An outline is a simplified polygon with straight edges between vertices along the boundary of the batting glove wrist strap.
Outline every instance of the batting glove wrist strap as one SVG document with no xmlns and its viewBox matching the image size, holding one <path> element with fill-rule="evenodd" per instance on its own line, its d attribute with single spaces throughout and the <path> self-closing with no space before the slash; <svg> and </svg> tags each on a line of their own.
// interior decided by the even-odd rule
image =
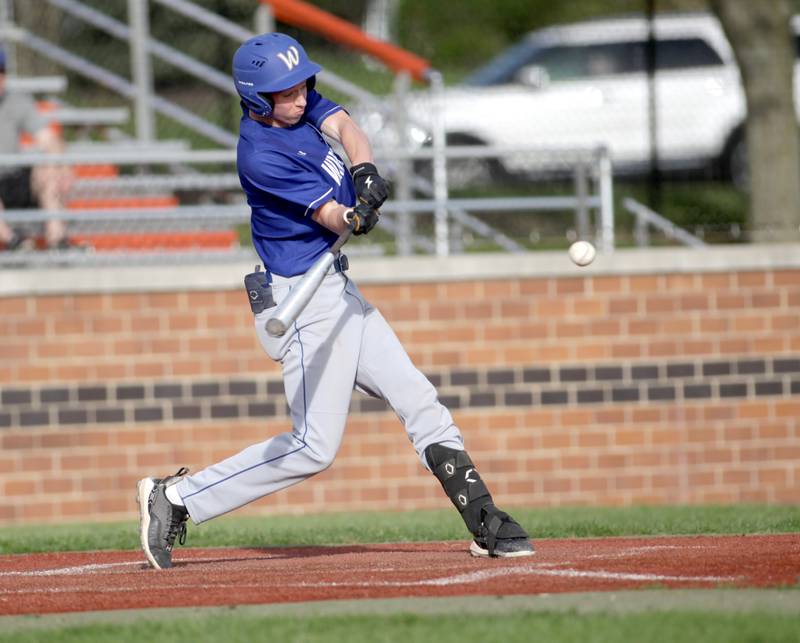
<svg viewBox="0 0 800 643">
<path fill-rule="evenodd" d="M 358 199 L 362 202 L 373 208 L 379 208 L 384 202 L 388 195 L 388 187 L 386 182 L 379 174 L 375 165 L 368 162 L 353 165 L 350 169 L 350 173 L 353 179 Z"/>
<path fill-rule="evenodd" d="M 379 212 L 375 209 L 364 204 L 360 204 L 353 208 L 345 211 L 343 216 L 345 221 L 348 226 L 352 226 L 353 234 L 358 235 L 366 234 L 378 223 L 379 217 Z"/>
</svg>

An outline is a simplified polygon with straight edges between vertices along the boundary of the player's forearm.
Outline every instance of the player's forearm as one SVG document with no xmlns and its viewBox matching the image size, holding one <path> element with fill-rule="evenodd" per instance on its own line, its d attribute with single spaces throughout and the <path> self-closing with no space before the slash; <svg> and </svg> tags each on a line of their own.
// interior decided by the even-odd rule
<svg viewBox="0 0 800 643">
<path fill-rule="evenodd" d="M 351 121 L 341 129 L 341 143 L 352 165 L 356 165 L 364 162 L 374 163 L 372 148 L 370 143 L 367 137 L 361 129 Z"/>
<path fill-rule="evenodd" d="M 330 200 L 316 210 L 312 217 L 313 220 L 328 229 L 340 235 L 345 230 L 346 226 L 343 214 L 352 208 L 340 204 L 334 200 Z"/>
</svg>

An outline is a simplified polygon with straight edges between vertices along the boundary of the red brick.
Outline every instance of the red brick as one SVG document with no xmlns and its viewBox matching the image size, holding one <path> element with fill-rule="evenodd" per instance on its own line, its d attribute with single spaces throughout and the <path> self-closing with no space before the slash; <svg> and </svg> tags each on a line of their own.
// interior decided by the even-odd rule
<svg viewBox="0 0 800 643">
<path fill-rule="evenodd" d="M 699 274 L 699 289 L 704 292 L 707 292 L 711 290 L 728 290 L 734 286 L 735 279 L 735 275 L 725 272 L 721 273 L 717 273 Z"/>
<path fill-rule="evenodd" d="M 162 327 L 162 316 L 155 314 L 141 314 L 130 317 L 129 323 L 132 332 L 137 333 L 159 332 Z"/>
<path fill-rule="evenodd" d="M 741 272 L 735 274 L 736 285 L 740 288 L 755 288 L 767 286 L 768 280 L 768 274 L 764 272 Z"/>
<path fill-rule="evenodd" d="M 663 278 L 659 276 L 641 275 L 632 275 L 627 277 L 628 283 L 628 287 L 631 292 L 655 292 L 660 291 Z"/>
<path fill-rule="evenodd" d="M 592 449 L 599 447 L 606 447 L 609 443 L 609 435 L 607 432 L 593 431 L 587 431 L 579 431 L 577 435 L 577 446 L 581 448 Z"/>
<path fill-rule="evenodd" d="M 42 480 L 42 488 L 45 494 L 62 494 L 72 492 L 75 488 L 75 484 L 73 480 L 69 478 L 46 478 Z"/>
<path fill-rule="evenodd" d="M 645 479 L 643 475 L 639 474 L 630 474 L 612 477 L 612 483 L 615 489 L 622 490 L 639 490 L 645 487 Z"/>
<path fill-rule="evenodd" d="M 748 306 L 746 297 L 744 295 L 736 294 L 718 293 L 716 296 L 716 308 L 721 310 L 742 309 L 746 309 Z"/>
<path fill-rule="evenodd" d="M 556 449 L 567 448 L 573 446 L 573 438 L 570 432 L 564 431 L 560 431 L 555 433 L 549 432 L 543 435 L 541 439 L 541 448 L 546 449 Z"/>
<path fill-rule="evenodd" d="M 611 356 L 618 359 L 623 358 L 636 358 L 642 356 L 642 344 L 635 342 L 631 342 L 627 343 L 614 343 L 611 347 Z"/>
<path fill-rule="evenodd" d="M 598 293 L 620 293 L 628 291 L 628 278 L 619 276 L 603 276 L 601 277 L 592 277 L 590 281 L 592 291 Z"/>
<path fill-rule="evenodd" d="M 22 450 L 33 449 L 38 447 L 38 444 L 34 436 L 27 434 L 12 433 L 10 434 L 0 434 L 0 445 L 3 451 Z"/>
<path fill-rule="evenodd" d="M 542 486 L 545 493 L 566 493 L 572 491 L 574 483 L 572 479 L 568 479 L 552 477 L 548 477 L 544 481 Z"/>
<path fill-rule="evenodd" d="M 587 284 L 587 280 L 582 278 L 563 278 L 556 281 L 555 293 L 559 295 L 581 293 L 585 292 Z"/>
<path fill-rule="evenodd" d="M 751 297 L 752 307 L 759 309 L 781 307 L 781 297 L 780 293 L 772 293 L 768 292 L 760 293 L 756 292 Z"/>
<path fill-rule="evenodd" d="M 605 476 L 593 476 L 589 477 L 582 477 L 578 478 L 578 490 L 581 492 L 589 492 L 606 491 L 609 487 L 609 479 Z"/>
<path fill-rule="evenodd" d="M 763 331 L 767 326 L 767 320 L 763 315 L 757 314 L 750 315 L 742 314 L 734 317 L 730 320 L 732 323 L 732 331 L 739 333 L 747 333 Z"/>
<path fill-rule="evenodd" d="M 549 280 L 533 279 L 535 280 L 523 280 L 519 282 L 519 291 L 521 296 L 544 295 L 548 293 L 549 289 Z"/>
<path fill-rule="evenodd" d="M 775 287 L 790 286 L 796 287 L 800 286 L 800 270 L 780 270 L 774 272 L 772 276 L 774 285 Z"/>
<path fill-rule="evenodd" d="M 17 508 L 17 516 L 22 521 L 43 521 L 49 519 L 53 519 L 56 515 L 55 510 L 56 504 L 49 502 L 27 502 Z M 86 510 L 86 505 L 84 502 L 84 513 Z"/>
<path fill-rule="evenodd" d="M 547 299 L 549 298 L 542 298 L 534 301 L 534 305 L 533 316 L 537 318 L 562 317 L 566 314 L 568 307 L 567 301 L 563 298 Z"/>
<path fill-rule="evenodd" d="M 188 307 L 185 293 L 167 292 L 160 292 L 158 293 L 144 293 L 142 296 L 142 307 L 156 309 L 160 310 L 165 309 L 184 309 Z"/>
<path fill-rule="evenodd" d="M 440 303 L 430 303 L 428 307 L 428 319 L 436 321 L 458 320 L 462 317 L 457 306 L 452 303 L 446 302 Z"/>
<path fill-rule="evenodd" d="M 722 355 L 736 354 L 740 355 L 752 352 L 749 344 L 745 339 L 727 340 L 724 339 L 719 341 L 719 354 Z"/>
<path fill-rule="evenodd" d="M 19 471 L 48 472 L 53 469 L 53 461 L 51 457 L 46 455 L 27 455 L 21 459 L 19 466 Z"/>
<path fill-rule="evenodd" d="M 38 491 L 38 485 L 36 480 L 26 479 L 20 480 L 7 480 L 4 485 L 4 495 L 9 496 L 32 496 Z"/>
<path fill-rule="evenodd" d="M 686 292 L 697 291 L 700 285 L 699 280 L 699 275 L 690 271 L 689 273 L 677 273 L 664 276 L 662 291 L 671 293 L 682 294 Z"/>
<path fill-rule="evenodd" d="M 132 375 L 137 378 L 144 377 L 159 377 L 165 375 L 167 371 L 167 365 L 161 362 L 141 362 L 133 365 L 132 371 Z M 173 370 L 173 374 L 178 374 Z M 194 374 L 201 374 L 199 373 L 191 373 Z"/>
<path fill-rule="evenodd" d="M 800 315 L 792 314 L 787 314 L 785 315 L 777 315 L 772 318 L 771 325 L 771 330 L 780 332 L 781 331 L 792 331 L 800 328 Z"/>
</svg>

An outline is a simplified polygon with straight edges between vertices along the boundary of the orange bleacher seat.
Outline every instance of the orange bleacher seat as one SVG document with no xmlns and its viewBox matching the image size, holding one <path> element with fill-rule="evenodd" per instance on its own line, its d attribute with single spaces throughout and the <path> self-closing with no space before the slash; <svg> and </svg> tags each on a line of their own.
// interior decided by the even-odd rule
<svg viewBox="0 0 800 643">
<path fill-rule="evenodd" d="M 93 247 L 96 251 L 143 250 L 188 250 L 200 248 L 227 249 L 231 248 L 238 244 L 238 234 L 234 231 L 191 231 L 187 232 L 132 233 L 86 233 L 70 235 L 70 240 L 73 244 Z"/>
<path fill-rule="evenodd" d="M 83 233 L 69 234 L 71 245 L 92 247 L 97 252 L 127 250 L 127 251 L 166 250 L 187 251 L 200 248 L 213 249 L 229 249 L 239 244 L 238 234 L 232 230 L 217 231 L 147 232 Z M 69 200 L 66 204 L 66 208 L 71 210 L 94 209 L 146 209 L 173 208 L 179 206 L 179 199 L 173 195 L 132 196 L 123 194 L 116 196 L 81 197 Z M 119 169 L 117 165 L 100 163 L 72 166 L 73 178 L 80 179 L 112 179 L 119 176 Z M 57 104 L 42 100 L 37 102 L 38 109 L 44 113 L 57 108 Z M 49 126 L 59 136 L 63 136 L 63 129 L 60 123 L 51 120 Z M 19 141 L 23 148 L 33 144 L 33 138 L 29 135 L 23 135 Z M 44 238 L 37 238 L 36 242 L 37 248 L 45 248 Z"/>
<path fill-rule="evenodd" d="M 76 179 L 89 179 L 114 178 L 119 175 L 118 167 L 110 164 L 96 164 L 92 165 L 79 165 L 73 166 L 73 174 Z"/>
<path fill-rule="evenodd" d="M 135 209 L 166 208 L 171 208 L 179 206 L 179 199 L 174 196 L 169 195 L 165 196 L 123 196 L 109 197 L 87 198 L 76 199 L 70 200 L 67 204 L 67 209 L 114 209 L 118 208 Z"/>
</svg>

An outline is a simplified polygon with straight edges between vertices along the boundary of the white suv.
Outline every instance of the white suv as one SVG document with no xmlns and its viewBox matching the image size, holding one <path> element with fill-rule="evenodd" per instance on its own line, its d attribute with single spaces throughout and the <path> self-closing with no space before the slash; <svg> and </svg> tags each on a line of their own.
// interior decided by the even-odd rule
<svg viewBox="0 0 800 643">
<path fill-rule="evenodd" d="M 648 21 L 643 17 L 623 17 L 570 24 L 537 30 L 472 74 L 461 86 L 445 89 L 443 106 L 434 106 L 420 92 L 409 104 L 409 118 L 429 130 L 433 111 L 440 108 L 450 144 L 525 145 L 556 149 L 605 146 L 610 150 L 615 173 L 629 174 L 645 172 L 651 157 L 647 63 Z M 655 85 L 658 159 L 663 170 L 713 168 L 736 180 L 744 169 L 743 128 L 747 108 L 738 70 L 730 46 L 716 18 L 706 13 L 658 14 L 654 20 L 655 48 Z M 514 173 L 528 170 L 524 156 L 498 157 L 502 169 Z"/>
</svg>

